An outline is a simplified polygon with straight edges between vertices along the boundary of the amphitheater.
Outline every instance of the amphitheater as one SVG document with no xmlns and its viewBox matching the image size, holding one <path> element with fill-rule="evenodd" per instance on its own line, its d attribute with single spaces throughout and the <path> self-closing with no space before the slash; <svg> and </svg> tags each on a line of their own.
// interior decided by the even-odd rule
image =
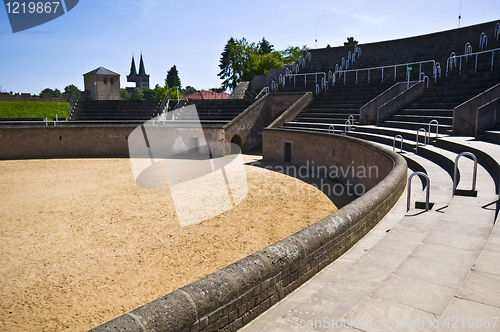
<svg viewBox="0 0 500 332">
<path fill-rule="evenodd" d="M 8 121 L 0 122 L 0 168 L 5 181 L 2 190 L 1 312 L 2 330 L 181 331 L 343 331 L 403 330 L 407 331 L 500 330 L 500 228 L 495 224 L 500 206 L 500 20 L 472 26 L 397 40 L 349 46 L 308 50 L 298 62 L 239 85 L 228 100 L 196 100 L 198 121 L 182 110 L 190 106 L 166 100 L 160 103 L 76 100 L 67 122 Z M 154 144 L 145 138 L 173 123 L 185 134 L 183 143 L 195 153 L 208 154 L 202 147 L 210 145 L 209 158 L 238 155 L 241 149 L 249 189 L 246 199 L 230 210 L 195 225 L 179 226 L 170 192 L 136 187 L 129 160 L 134 130 L 143 130 L 145 151 L 151 153 Z M 193 122 L 201 123 L 200 131 L 192 131 Z"/>
</svg>

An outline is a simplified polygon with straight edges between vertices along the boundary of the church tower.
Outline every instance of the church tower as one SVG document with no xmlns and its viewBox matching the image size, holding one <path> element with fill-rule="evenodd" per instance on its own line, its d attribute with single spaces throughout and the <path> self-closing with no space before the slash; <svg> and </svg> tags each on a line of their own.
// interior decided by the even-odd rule
<svg viewBox="0 0 500 332">
<path fill-rule="evenodd" d="M 127 82 L 135 82 L 137 87 L 139 88 L 141 92 L 146 89 L 150 89 L 150 85 L 149 81 L 150 75 L 146 74 L 144 64 L 143 58 L 141 53 L 139 69 L 139 73 L 137 73 L 136 68 L 134 56 L 132 56 L 132 61 L 131 66 L 130 73 L 127 77 Z"/>
</svg>

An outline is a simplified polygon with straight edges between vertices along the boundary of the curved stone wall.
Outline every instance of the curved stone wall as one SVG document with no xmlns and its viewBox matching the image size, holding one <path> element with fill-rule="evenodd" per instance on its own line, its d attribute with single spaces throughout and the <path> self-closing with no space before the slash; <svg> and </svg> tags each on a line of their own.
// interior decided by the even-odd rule
<svg viewBox="0 0 500 332">
<path fill-rule="evenodd" d="M 346 165 L 353 160 L 357 162 L 367 161 L 380 166 L 385 171 L 379 172 L 380 178 L 375 185 L 372 178 L 364 183 L 362 178 L 357 180 L 371 188 L 365 194 L 336 212 L 308 227 L 292 235 L 207 276 L 91 330 L 95 332 L 100 331 L 208 331 L 221 329 L 235 331 L 243 326 L 283 298 L 344 253 L 378 223 L 397 201 L 404 190 L 406 184 L 407 166 L 402 157 L 388 150 L 383 150 L 371 143 L 353 138 L 342 136 L 279 130 L 264 130 L 264 155 L 276 153 L 272 147 L 281 145 L 283 137 L 298 142 L 292 152 L 299 164 L 310 156 L 318 160 L 316 165 L 332 162 L 323 155 L 310 155 L 314 151 L 321 154 L 321 150 L 308 148 L 322 142 L 325 150 L 335 146 L 341 146 L 343 151 L 350 153 L 352 158 L 341 159 L 342 154 L 338 155 L 336 161 L 340 163 L 344 160 Z"/>
</svg>

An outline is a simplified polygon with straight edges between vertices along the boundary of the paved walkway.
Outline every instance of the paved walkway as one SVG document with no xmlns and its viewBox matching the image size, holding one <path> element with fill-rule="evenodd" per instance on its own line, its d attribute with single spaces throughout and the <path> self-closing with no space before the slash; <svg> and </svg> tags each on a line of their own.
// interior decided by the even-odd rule
<svg viewBox="0 0 500 332">
<path fill-rule="evenodd" d="M 500 226 L 494 226 L 496 194 L 493 180 L 481 166 L 478 170 L 478 197 L 451 196 L 452 180 L 444 170 L 423 158 L 412 154 L 407 155 L 425 167 L 431 179 L 431 200 L 436 206 L 430 211 L 412 209 L 406 213 L 406 191 L 396 206 L 377 226 L 349 251 L 302 286 L 241 330 L 245 332 L 256 331 L 434 331 L 500 331 Z M 419 200 L 423 199 L 420 183 L 414 177 L 412 193 L 412 206 L 420 194 Z M 470 176 L 464 172 L 461 182 L 464 189 L 470 189 Z M 462 158 L 460 164 L 464 169 L 473 168 L 467 158 Z"/>
</svg>

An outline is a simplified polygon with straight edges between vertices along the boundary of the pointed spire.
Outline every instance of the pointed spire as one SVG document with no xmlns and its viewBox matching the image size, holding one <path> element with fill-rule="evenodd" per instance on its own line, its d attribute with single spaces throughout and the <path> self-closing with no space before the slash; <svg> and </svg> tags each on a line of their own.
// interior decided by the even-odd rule
<svg viewBox="0 0 500 332">
<path fill-rule="evenodd" d="M 146 75 L 146 74 L 143 61 L 142 52 L 141 53 L 140 63 L 139 70 L 139 75 Z"/>
<path fill-rule="evenodd" d="M 129 76 L 136 76 L 137 74 L 135 62 L 133 54 L 132 56 L 132 62 Z"/>
</svg>

